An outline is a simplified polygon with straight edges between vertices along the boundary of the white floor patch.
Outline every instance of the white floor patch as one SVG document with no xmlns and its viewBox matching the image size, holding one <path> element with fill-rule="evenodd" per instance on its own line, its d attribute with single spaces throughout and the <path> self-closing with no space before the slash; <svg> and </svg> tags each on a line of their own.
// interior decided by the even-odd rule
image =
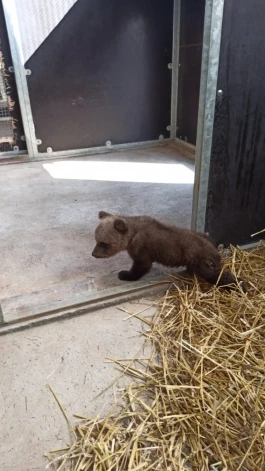
<svg viewBox="0 0 265 471">
<path fill-rule="evenodd" d="M 96 161 L 59 161 L 52 163 L 44 164 L 43 167 L 53 178 L 60 179 L 102 181 L 153 183 L 178 184 L 193 184 L 194 180 L 194 171 L 182 164 L 168 163 L 165 164 L 161 163 L 124 162 Z"/>
</svg>

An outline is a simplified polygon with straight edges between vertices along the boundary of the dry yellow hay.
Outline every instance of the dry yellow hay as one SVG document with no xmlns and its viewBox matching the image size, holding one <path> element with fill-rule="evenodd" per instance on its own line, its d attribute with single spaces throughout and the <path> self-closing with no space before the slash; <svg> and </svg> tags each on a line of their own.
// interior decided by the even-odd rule
<svg viewBox="0 0 265 471">
<path fill-rule="evenodd" d="M 50 453 L 48 468 L 59 470 L 90 471 L 145 471 L 149 470 L 172 471 L 186 470 L 205 471 L 234 471 L 238 470 L 265 471 L 265 244 L 249 253 L 232 247 L 231 254 L 226 263 L 237 276 L 247 280 L 250 288 L 247 295 L 239 289 L 231 293 L 191 280 L 183 284 L 179 277 L 174 279 L 171 287 L 159 303 L 159 308 L 153 322 L 144 319 L 151 329 L 144 334 L 153 341 L 154 350 L 146 369 L 139 368 L 135 362 L 126 363 L 117 361 L 119 366 L 135 379 L 122 395 L 123 407 L 104 419 L 85 419 L 74 427 L 73 444 L 64 449 Z"/>
</svg>

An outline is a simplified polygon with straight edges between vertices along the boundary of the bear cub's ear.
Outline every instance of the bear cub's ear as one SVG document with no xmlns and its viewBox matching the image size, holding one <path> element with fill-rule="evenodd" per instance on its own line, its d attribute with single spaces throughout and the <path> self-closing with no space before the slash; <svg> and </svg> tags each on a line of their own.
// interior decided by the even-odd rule
<svg viewBox="0 0 265 471">
<path fill-rule="evenodd" d="M 126 232 L 128 228 L 127 224 L 126 223 L 123 219 L 119 218 L 115 219 L 114 223 L 114 227 L 117 231 L 122 232 Z"/>
<path fill-rule="evenodd" d="M 98 215 L 99 219 L 103 219 L 109 216 L 111 216 L 111 214 L 104 211 L 100 211 Z"/>
</svg>

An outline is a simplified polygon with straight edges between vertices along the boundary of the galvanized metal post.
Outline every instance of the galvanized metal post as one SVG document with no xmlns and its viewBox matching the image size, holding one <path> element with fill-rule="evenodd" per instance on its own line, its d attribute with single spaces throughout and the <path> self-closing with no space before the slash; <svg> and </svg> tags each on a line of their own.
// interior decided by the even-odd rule
<svg viewBox="0 0 265 471">
<path fill-rule="evenodd" d="M 35 133 L 35 130 L 32 113 L 26 76 L 29 75 L 29 71 L 25 69 L 21 49 L 21 44 L 18 21 L 16 15 L 16 8 L 14 0 L 3 0 L 3 6 L 9 41 L 12 58 L 19 101 L 23 124 L 29 159 L 38 156 L 38 151 Z"/>
<path fill-rule="evenodd" d="M 191 224 L 192 229 L 199 231 L 204 231 L 207 205 L 208 187 L 209 174 L 215 109 L 220 50 L 222 27 L 224 0 L 206 0 L 205 11 L 203 46 L 201 73 L 200 94 L 197 133 L 196 149 L 195 168 L 195 178 L 193 196 L 192 223 Z"/>
<path fill-rule="evenodd" d="M 180 34 L 180 24 L 181 4 L 181 0 L 174 0 L 173 15 L 173 34 L 172 57 L 172 70 L 171 93 L 171 114 L 170 131 L 170 135 L 171 139 L 175 139 L 177 130 L 177 112 L 178 90 L 179 61 Z"/>
</svg>

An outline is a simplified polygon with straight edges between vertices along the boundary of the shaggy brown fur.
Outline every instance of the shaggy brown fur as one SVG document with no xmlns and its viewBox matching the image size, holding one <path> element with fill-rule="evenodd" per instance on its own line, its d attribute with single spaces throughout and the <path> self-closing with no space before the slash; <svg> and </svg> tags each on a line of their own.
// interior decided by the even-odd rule
<svg viewBox="0 0 265 471">
<path fill-rule="evenodd" d="M 195 274 L 212 284 L 217 283 L 222 267 L 221 257 L 208 235 L 194 232 L 189 230 L 163 224 L 156 220 L 148 217 L 120 217 L 101 211 L 99 215 L 100 222 L 95 232 L 96 245 L 92 254 L 95 258 L 108 258 L 122 251 L 127 251 L 134 262 L 129 271 L 119 271 L 120 280 L 136 281 L 151 269 L 152 263 L 156 262 L 169 267 L 186 266 L 189 273 Z M 235 280 L 231 272 L 226 271 L 221 275 L 218 285 L 229 285 L 234 284 Z M 246 290 L 246 285 L 242 284 L 243 289 Z"/>
</svg>

